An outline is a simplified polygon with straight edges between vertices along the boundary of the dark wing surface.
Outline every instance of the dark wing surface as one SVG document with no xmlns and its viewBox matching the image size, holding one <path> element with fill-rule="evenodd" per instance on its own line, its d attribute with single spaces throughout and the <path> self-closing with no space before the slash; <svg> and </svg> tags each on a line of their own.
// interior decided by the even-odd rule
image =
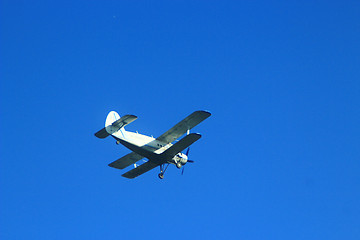
<svg viewBox="0 0 360 240">
<path fill-rule="evenodd" d="M 161 154 L 161 156 L 163 156 L 166 158 L 172 158 L 177 154 L 182 151 L 201 138 L 201 135 L 196 133 L 191 133 L 183 138 L 179 141 L 177 142 L 168 149 Z"/>
<path fill-rule="evenodd" d="M 206 111 L 195 111 L 187 117 L 173 127 L 163 134 L 156 139 L 158 140 L 165 143 L 170 143 L 174 141 L 180 137 L 188 131 L 203 121 L 211 115 L 211 113 Z"/>
<path fill-rule="evenodd" d="M 123 174 L 122 176 L 128 178 L 132 179 L 160 165 L 161 164 L 154 163 L 150 161 L 147 162 Z"/>
<path fill-rule="evenodd" d="M 134 152 L 132 152 L 117 160 L 109 164 L 108 165 L 108 166 L 119 169 L 123 169 L 131 165 L 144 158 L 144 157 Z"/>
</svg>

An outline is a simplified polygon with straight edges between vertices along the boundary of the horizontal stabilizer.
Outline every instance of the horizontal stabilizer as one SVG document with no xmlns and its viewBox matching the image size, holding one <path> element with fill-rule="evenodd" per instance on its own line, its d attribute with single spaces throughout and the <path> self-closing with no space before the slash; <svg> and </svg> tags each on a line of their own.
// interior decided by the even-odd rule
<svg viewBox="0 0 360 240">
<path fill-rule="evenodd" d="M 114 122 L 113 122 L 111 126 L 112 126 L 116 127 L 121 128 L 134 121 L 137 119 L 137 116 L 133 115 L 126 115 L 122 117 Z"/>
<path fill-rule="evenodd" d="M 136 120 L 137 118 L 136 116 L 132 115 L 126 115 L 113 122 L 112 124 L 105 127 L 106 131 L 110 134 L 112 134 L 116 132 L 130 123 Z"/>
<path fill-rule="evenodd" d="M 102 139 L 107 137 L 111 134 L 115 133 L 116 132 L 125 126 L 134 121 L 138 118 L 137 117 L 133 115 L 126 115 L 115 121 L 111 124 L 102 129 L 96 133 L 95 132 L 95 136 Z"/>
<path fill-rule="evenodd" d="M 134 152 L 131 153 L 109 164 L 108 165 L 108 166 L 119 169 L 123 169 L 131 165 L 144 158 L 144 157 Z"/>
<path fill-rule="evenodd" d="M 191 133 L 183 138 L 161 154 L 161 156 L 171 157 L 171 158 L 188 147 L 196 141 L 200 139 L 201 137 L 201 135 L 196 133 Z"/>
<path fill-rule="evenodd" d="M 106 130 L 104 127 L 103 129 L 102 129 L 96 133 L 95 134 L 96 137 L 103 139 L 109 136 L 110 135 Z"/>
<path fill-rule="evenodd" d="M 122 176 L 128 178 L 132 179 L 160 165 L 161 164 L 154 163 L 150 161 L 147 162 L 123 174 Z"/>
</svg>

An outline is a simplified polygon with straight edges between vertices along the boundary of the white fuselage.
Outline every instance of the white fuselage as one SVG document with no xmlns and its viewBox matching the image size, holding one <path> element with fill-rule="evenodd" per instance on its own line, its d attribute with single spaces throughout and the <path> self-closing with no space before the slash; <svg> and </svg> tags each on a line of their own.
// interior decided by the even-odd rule
<svg viewBox="0 0 360 240">
<path fill-rule="evenodd" d="M 138 132 L 131 132 L 121 129 L 121 130 L 113 134 L 116 137 L 135 145 L 139 147 L 141 147 L 149 151 L 153 152 L 157 154 L 160 154 L 173 145 L 170 143 L 167 144 L 159 141 L 152 137 L 137 133 Z"/>
</svg>

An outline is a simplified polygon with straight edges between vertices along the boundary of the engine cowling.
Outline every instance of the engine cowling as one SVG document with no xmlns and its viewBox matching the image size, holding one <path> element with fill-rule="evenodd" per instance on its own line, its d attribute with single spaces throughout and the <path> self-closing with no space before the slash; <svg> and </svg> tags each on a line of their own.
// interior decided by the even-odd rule
<svg viewBox="0 0 360 240">
<path fill-rule="evenodd" d="M 186 164 L 188 159 L 186 155 L 182 153 L 179 153 L 180 161 L 178 161 L 182 164 L 180 165 L 185 165 Z"/>
<path fill-rule="evenodd" d="M 178 153 L 173 159 L 173 160 L 175 163 L 178 169 L 179 167 L 179 170 L 182 166 L 186 164 L 188 160 L 187 155 L 186 155 L 182 153 Z"/>
</svg>

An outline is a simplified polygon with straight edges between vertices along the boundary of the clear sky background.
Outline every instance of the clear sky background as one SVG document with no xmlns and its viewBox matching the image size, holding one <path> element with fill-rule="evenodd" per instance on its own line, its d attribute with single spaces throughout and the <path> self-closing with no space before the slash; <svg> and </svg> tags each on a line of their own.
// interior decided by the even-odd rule
<svg viewBox="0 0 360 240">
<path fill-rule="evenodd" d="M 98 1 L 16 1 L 2 0 L 0 8 L 1 43 L 0 120 L 0 239 L 289 239 L 360 239 L 360 1 L 352 1 Z M 157 137 L 195 110 L 209 110 L 213 115 L 193 130 L 204 136 L 191 147 L 190 158 L 197 162 L 187 165 L 183 177 L 174 166 L 169 167 L 164 180 L 157 179 L 158 168 L 132 180 L 121 177 L 123 171 L 111 168 L 106 165 L 131 151 L 117 145 L 113 139 L 98 140 L 93 134 L 103 127 L 107 113 L 115 109 L 120 115 L 133 114 L 140 117 L 125 129 Z"/>
</svg>

